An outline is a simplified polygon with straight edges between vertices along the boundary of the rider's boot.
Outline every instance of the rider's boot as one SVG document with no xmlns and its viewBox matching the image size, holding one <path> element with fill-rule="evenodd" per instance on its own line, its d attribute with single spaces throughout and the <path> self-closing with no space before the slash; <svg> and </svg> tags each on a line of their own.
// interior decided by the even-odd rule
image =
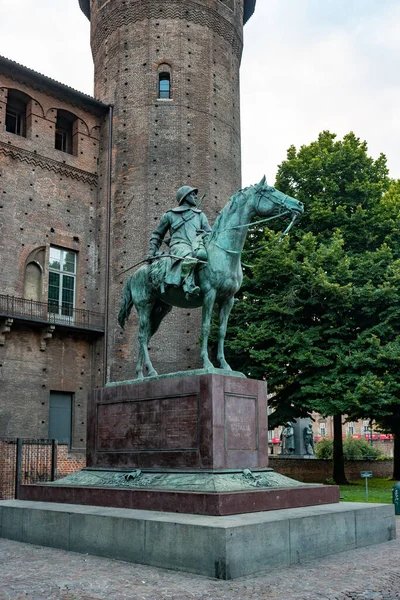
<svg viewBox="0 0 400 600">
<path fill-rule="evenodd" d="M 200 292 L 200 287 L 195 284 L 194 276 L 194 272 L 192 270 L 192 272 L 188 274 L 183 283 L 183 289 L 185 293 L 186 297 L 186 299 L 189 299 L 189 296 L 199 296 Z"/>
</svg>

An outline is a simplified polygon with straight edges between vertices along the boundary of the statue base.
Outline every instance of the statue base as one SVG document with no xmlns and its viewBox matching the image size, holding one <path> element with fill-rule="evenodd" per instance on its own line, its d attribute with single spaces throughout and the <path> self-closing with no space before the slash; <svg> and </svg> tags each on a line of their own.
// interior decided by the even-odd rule
<svg viewBox="0 0 400 600">
<path fill-rule="evenodd" d="M 298 483 L 267 468 L 267 408 L 265 383 L 229 375 L 207 373 L 183 377 L 160 378 L 108 386 L 93 393 L 89 408 L 88 468 L 53 483 L 21 486 L 19 501 L 0 502 L 0 536 L 21 541 L 111 557 L 122 560 L 185 571 L 223 579 L 232 579 L 275 567 L 286 567 L 299 561 L 392 539 L 395 535 L 394 510 L 390 505 L 339 504 L 339 487 Z"/>
<path fill-rule="evenodd" d="M 301 483 L 277 473 L 270 469 L 255 471 L 246 470 L 240 471 L 161 471 L 137 470 L 133 472 L 116 470 L 87 468 L 55 482 L 42 484 L 22 485 L 20 495 L 20 499 L 27 500 L 66 503 L 179 513 L 219 516 L 330 504 L 339 502 L 339 487 Z"/>
<path fill-rule="evenodd" d="M 89 400 L 88 417 L 87 466 L 117 469 L 123 468 L 136 469 L 260 469 L 268 467 L 267 387 L 265 382 L 250 379 L 214 369 L 211 373 L 205 370 L 161 376 L 110 384 L 103 388 L 94 390 Z"/>
<path fill-rule="evenodd" d="M 287 568 L 302 562 L 396 539 L 396 525 L 393 505 L 354 503 L 344 503 L 219 517 L 144 510 L 128 510 L 121 508 L 96 507 L 13 500 L 0 502 L 0 537 L 38 545 L 47 546 L 141 564 L 187 572 L 214 578 L 228 580 L 251 575 L 276 568 Z"/>
<path fill-rule="evenodd" d="M 47 501 L 211 515 L 226 515 L 334 503 L 339 502 L 339 487 L 299 483 L 268 469 L 267 387 L 265 382 L 219 373 L 195 372 L 189 376 L 182 374 L 113 384 L 93 391 L 88 410 L 88 445 L 86 469 L 54 483 L 22 486 L 21 498 L 26 500 Z"/>
<path fill-rule="evenodd" d="M 299 454 L 284 454 L 280 453 L 280 454 L 273 455 L 275 460 L 276 459 L 316 459 L 316 456 L 312 454 L 303 454 L 305 455 Z"/>
<path fill-rule="evenodd" d="M 148 383 L 154 381 L 159 381 L 165 379 L 171 379 L 196 376 L 201 375 L 221 375 L 233 377 L 246 378 L 246 375 L 241 372 L 222 369 L 213 367 L 209 368 L 204 368 L 175 372 L 164 374 L 160 374 L 142 379 L 135 379 L 118 382 L 108 382 L 105 387 L 114 387 L 122 385 L 136 384 L 140 382 L 144 382 Z"/>
</svg>

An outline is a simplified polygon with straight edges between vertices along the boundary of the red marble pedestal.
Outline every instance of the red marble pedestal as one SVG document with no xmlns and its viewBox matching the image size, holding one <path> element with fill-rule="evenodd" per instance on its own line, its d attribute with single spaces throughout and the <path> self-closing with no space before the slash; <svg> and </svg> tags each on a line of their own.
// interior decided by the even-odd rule
<svg viewBox="0 0 400 600">
<path fill-rule="evenodd" d="M 87 468 L 59 482 L 21 486 L 21 499 L 28 500 L 81 504 L 219 516 L 335 503 L 339 501 L 339 487 L 333 486 L 303 485 L 278 475 L 275 479 L 268 466 L 267 388 L 264 382 L 226 375 L 207 373 L 159 378 L 112 385 L 93 391 L 88 408 L 88 435 Z M 112 476 L 111 484 L 104 481 L 104 476 Z M 269 484 L 262 483 L 262 477 L 269 477 Z"/>
<path fill-rule="evenodd" d="M 260 469 L 268 466 L 267 392 L 266 383 L 243 378 L 213 374 L 205 374 L 149 380 L 109 386 L 93 391 L 88 410 L 88 467 L 147 469 L 201 469 L 212 470 L 235 469 Z"/>
</svg>

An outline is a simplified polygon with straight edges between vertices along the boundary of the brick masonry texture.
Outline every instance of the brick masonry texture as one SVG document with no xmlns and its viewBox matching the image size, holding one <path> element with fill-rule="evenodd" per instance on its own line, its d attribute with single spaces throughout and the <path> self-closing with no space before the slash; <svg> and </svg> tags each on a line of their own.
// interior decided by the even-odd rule
<svg viewBox="0 0 400 600">
<path fill-rule="evenodd" d="M 2 272 L 0 293 L 23 298 L 26 265 L 33 260 L 42 271 L 39 300 L 48 301 L 48 266 L 50 244 L 75 251 L 78 259 L 75 307 L 104 312 L 104 289 L 100 290 L 98 275 L 104 264 L 102 260 L 104 225 L 99 215 L 97 200 L 99 133 L 103 119 L 80 107 L 72 105 L 69 100 L 53 96 L 48 89 L 30 86 L 17 71 L 12 79 L 0 71 L 0 211 Z M 84 448 L 86 437 L 86 402 L 89 391 L 101 382 L 101 342 L 87 333 L 73 332 L 57 325 L 52 335 L 45 341 L 43 324 L 14 320 L 8 333 L 4 334 L 0 348 L 0 436 L 47 438 L 49 429 L 49 391 L 68 392 L 73 394 L 73 411 L 72 443 L 74 448 Z M 4 131 L 4 122 L 9 89 L 27 94 L 30 98 L 27 111 L 27 136 L 23 137 Z M 56 115 L 59 108 L 76 114 L 75 137 L 76 151 L 74 155 L 54 149 Z"/>
<path fill-rule="evenodd" d="M 277 472 L 302 482 L 309 483 L 322 483 L 332 478 L 332 460 L 308 459 L 294 459 L 276 458 L 269 455 L 269 466 Z M 353 480 L 360 478 L 360 471 L 372 471 L 374 478 L 387 478 L 392 476 L 393 470 L 393 460 L 379 460 L 375 461 L 359 460 L 352 461 L 345 461 L 345 472 L 348 479 Z"/>
<path fill-rule="evenodd" d="M 52 448 L 51 444 L 33 444 L 31 448 L 29 444 L 23 444 L 21 465 L 22 479 L 21 484 L 48 481 L 50 480 L 51 468 Z M 11 443 L 0 440 L 0 500 L 13 499 L 15 495 L 16 459 L 16 445 L 15 440 Z M 67 444 L 61 444 L 57 446 L 57 462 L 56 479 L 59 479 L 83 468 L 86 466 L 86 457 L 84 453 L 71 452 Z"/>
<path fill-rule="evenodd" d="M 134 377 L 134 366 L 136 355 L 137 315 L 133 312 L 126 331 L 122 334 L 116 321 L 122 290 L 128 275 L 119 273 L 146 257 L 151 233 L 164 211 L 174 206 L 176 190 L 183 184 L 193 185 L 208 195 L 202 206 L 212 224 L 218 212 L 241 183 L 239 82 L 239 70 L 242 45 L 243 1 L 229 3 L 212 0 L 181 1 L 151 0 L 136 1 L 110 0 L 105 3 L 93 3 L 91 7 L 91 42 L 95 66 L 95 96 L 103 102 L 114 104 L 111 271 L 110 278 L 109 379 L 118 381 Z M 200 310 L 175 309 L 166 319 L 150 344 L 155 366 L 161 373 L 199 367 Z M 171 72 L 171 100 L 158 100 L 158 74 L 164 70 Z M 103 143 L 100 152 L 100 174 L 104 171 L 107 159 L 107 148 Z M 103 197 L 105 202 L 106 186 L 101 184 Z"/>
</svg>

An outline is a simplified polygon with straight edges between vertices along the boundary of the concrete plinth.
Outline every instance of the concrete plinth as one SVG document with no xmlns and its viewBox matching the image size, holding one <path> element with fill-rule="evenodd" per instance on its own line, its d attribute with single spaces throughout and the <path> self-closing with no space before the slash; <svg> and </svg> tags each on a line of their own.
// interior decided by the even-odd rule
<svg viewBox="0 0 400 600">
<path fill-rule="evenodd" d="M 278 567 L 285 567 L 315 558 L 388 541 L 395 538 L 395 524 L 394 507 L 390 505 L 347 503 L 220 517 L 166 513 L 138 510 L 20 501 L 1 501 L 0 506 L 0 537 L 133 562 L 189 572 L 221 579 L 231 579 Z"/>
</svg>

